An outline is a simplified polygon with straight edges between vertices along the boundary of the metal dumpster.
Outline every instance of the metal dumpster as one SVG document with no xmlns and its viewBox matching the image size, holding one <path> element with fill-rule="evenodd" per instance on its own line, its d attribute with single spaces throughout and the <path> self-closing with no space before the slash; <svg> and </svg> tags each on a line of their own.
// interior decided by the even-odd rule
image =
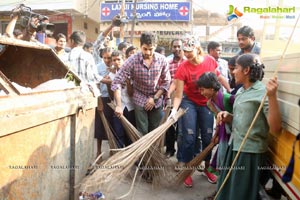
<svg viewBox="0 0 300 200">
<path fill-rule="evenodd" d="M 34 88 L 48 81 L 55 79 L 63 79 L 70 73 L 74 82 L 81 82 L 76 75 L 70 72 L 49 47 L 41 44 L 36 44 L 4 37 L 0 37 L 0 90 L 2 94 L 0 98 L 0 199 L 16 200 L 32 200 L 75 199 L 78 193 L 74 188 L 81 181 L 94 157 L 94 135 L 95 109 L 98 100 L 89 92 L 83 93 L 80 87 L 76 86 L 64 88 L 56 87 L 46 90 L 36 90 L 20 91 L 20 88 Z"/>
</svg>

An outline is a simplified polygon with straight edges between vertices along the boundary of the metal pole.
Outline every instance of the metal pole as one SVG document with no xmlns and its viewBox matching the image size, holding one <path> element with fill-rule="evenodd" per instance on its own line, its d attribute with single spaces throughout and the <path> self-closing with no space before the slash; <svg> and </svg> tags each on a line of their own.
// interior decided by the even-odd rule
<svg viewBox="0 0 300 200">
<path fill-rule="evenodd" d="M 190 10 L 191 10 L 190 21 L 189 23 L 191 24 L 191 29 L 189 34 L 193 35 L 194 34 L 193 30 L 194 32 L 194 15 L 193 4 L 193 0 L 190 0 L 190 7 L 191 5 Z"/>
<path fill-rule="evenodd" d="M 124 26 L 123 22 L 120 26 L 120 42 L 123 42 L 124 40 Z M 122 3 L 120 12 L 120 16 L 123 17 L 124 16 L 125 4 L 125 0 L 122 0 Z"/>
<path fill-rule="evenodd" d="M 135 26 L 136 20 L 136 8 L 137 0 L 134 1 L 134 6 L 132 16 L 133 16 L 132 20 L 131 33 L 131 40 L 130 41 L 132 45 L 133 43 L 133 39 Z"/>
</svg>

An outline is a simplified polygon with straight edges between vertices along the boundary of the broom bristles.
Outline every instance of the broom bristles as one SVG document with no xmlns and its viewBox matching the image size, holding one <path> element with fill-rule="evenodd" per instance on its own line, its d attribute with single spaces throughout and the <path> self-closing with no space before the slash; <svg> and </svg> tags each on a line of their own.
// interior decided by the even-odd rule
<svg viewBox="0 0 300 200">
<path fill-rule="evenodd" d="M 175 167 L 171 165 L 173 164 L 164 158 L 166 157 L 157 149 L 157 145 L 153 144 L 145 154 L 143 160 L 142 158 L 142 163 L 143 169 L 156 169 L 161 168 L 165 169 Z M 120 118 L 121 121 L 130 138 L 133 138 L 132 141 L 136 141 L 140 138 L 142 137 L 139 131 L 122 115 Z M 166 180 L 158 180 L 162 177 L 165 177 L 166 173 L 164 170 L 142 170 L 142 174 L 147 173 L 148 177 L 152 179 L 152 183 L 153 185 L 157 185 Z M 115 107 L 112 103 L 111 107 L 113 108 Z"/>
<path fill-rule="evenodd" d="M 173 120 L 169 120 L 157 128 L 144 136 L 135 142 L 128 146 L 127 150 L 122 150 L 116 153 L 106 160 L 100 168 L 95 171 L 92 175 L 85 180 L 85 183 L 81 183 L 81 191 L 93 190 L 95 191 L 101 189 L 102 192 L 106 187 L 109 192 L 114 187 L 116 187 L 120 181 L 127 175 L 131 168 L 137 160 L 141 158 L 141 157 L 161 136 L 175 121 Z M 177 119 L 181 117 L 186 111 L 181 108 L 175 115 Z M 100 170 L 104 168 L 106 170 Z M 158 173 L 157 171 L 153 173 Z"/>
<path fill-rule="evenodd" d="M 169 164 L 165 158 L 165 156 L 157 149 L 157 145 L 152 145 L 146 153 L 144 157 L 143 167 L 146 168 L 153 168 L 162 167 L 167 168 L 167 165 L 171 167 L 171 163 Z M 125 116 L 121 115 L 120 118 L 122 124 L 128 135 L 132 140 L 134 142 L 141 138 L 142 134 L 129 122 Z M 161 177 L 160 174 L 165 172 L 161 170 L 150 170 L 152 171 L 147 171 L 148 176 L 152 178 L 153 178 L 153 183 L 156 181 L 157 177 Z M 114 111 L 115 107 L 115 104 L 111 103 L 107 103 Z M 160 164 L 159 165 L 159 166 L 156 165 Z"/>
</svg>

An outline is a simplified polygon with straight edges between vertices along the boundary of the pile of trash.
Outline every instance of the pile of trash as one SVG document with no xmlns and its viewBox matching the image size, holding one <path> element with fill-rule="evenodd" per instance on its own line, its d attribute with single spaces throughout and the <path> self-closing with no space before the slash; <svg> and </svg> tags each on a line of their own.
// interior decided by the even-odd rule
<svg viewBox="0 0 300 200">
<path fill-rule="evenodd" d="M 86 192 L 80 192 L 79 195 L 79 200 L 96 200 L 105 199 L 105 196 L 100 192 L 98 192 L 90 194 Z"/>
</svg>

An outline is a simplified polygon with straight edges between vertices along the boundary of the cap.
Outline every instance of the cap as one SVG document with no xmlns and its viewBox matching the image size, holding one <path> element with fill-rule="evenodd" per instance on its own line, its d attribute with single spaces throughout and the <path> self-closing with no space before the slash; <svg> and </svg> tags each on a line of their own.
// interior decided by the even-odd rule
<svg viewBox="0 0 300 200">
<path fill-rule="evenodd" d="M 183 41 L 182 50 L 185 51 L 192 51 L 196 48 L 194 47 L 198 47 L 200 46 L 200 42 L 197 40 L 196 39 L 194 36 L 188 36 L 184 38 Z"/>
</svg>

